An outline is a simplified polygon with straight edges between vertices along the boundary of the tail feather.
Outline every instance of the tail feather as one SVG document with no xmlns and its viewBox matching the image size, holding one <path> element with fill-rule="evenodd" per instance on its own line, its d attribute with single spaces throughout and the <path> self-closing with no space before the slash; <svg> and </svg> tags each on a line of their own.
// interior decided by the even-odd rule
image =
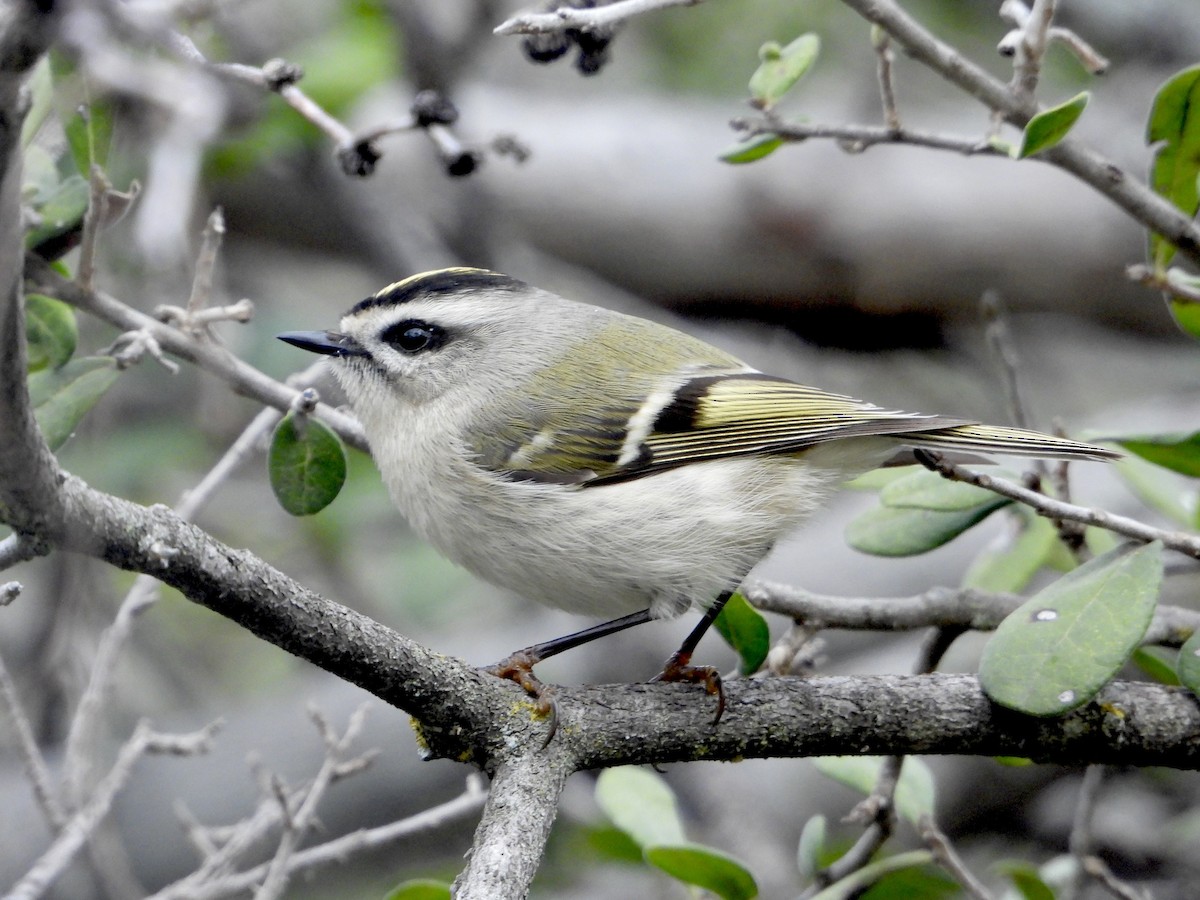
<svg viewBox="0 0 1200 900">
<path fill-rule="evenodd" d="M 896 435 L 912 446 L 937 451 L 956 451 L 1013 455 L 1068 460 L 1086 459 L 1100 461 L 1110 461 L 1123 457 L 1120 452 L 1104 447 L 1019 428 L 968 424 L 931 431 L 917 431 Z"/>
</svg>

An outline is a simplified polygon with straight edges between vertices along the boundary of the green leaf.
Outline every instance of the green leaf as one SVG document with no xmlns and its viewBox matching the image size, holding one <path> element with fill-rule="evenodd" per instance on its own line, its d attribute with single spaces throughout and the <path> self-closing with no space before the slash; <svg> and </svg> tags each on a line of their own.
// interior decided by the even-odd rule
<svg viewBox="0 0 1200 900">
<path fill-rule="evenodd" d="M 30 396 L 39 428 L 51 450 L 56 450 L 69 438 L 81 419 L 116 381 L 119 375 L 117 363 L 111 357 L 84 357 L 72 360 L 57 368 L 38 371 L 31 374 L 28 381 Z"/>
<path fill-rule="evenodd" d="M 1007 861 L 995 867 L 1007 875 L 1023 900 L 1055 900 L 1055 893 L 1045 882 L 1036 868 L 1028 863 Z"/>
<path fill-rule="evenodd" d="M 697 844 L 651 845 L 645 849 L 645 860 L 683 883 L 699 886 L 725 900 L 750 900 L 758 895 L 758 887 L 752 875 L 739 860 L 718 850 Z"/>
<path fill-rule="evenodd" d="M 1171 296 L 1166 299 L 1169 310 L 1178 328 L 1191 338 L 1200 340 L 1200 303 L 1175 296 Z"/>
<path fill-rule="evenodd" d="M 90 178 L 91 166 L 95 164 L 102 167 L 106 164 L 113 131 L 113 117 L 112 104 L 96 98 L 89 77 L 77 67 L 74 60 L 61 51 L 52 50 L 49 56 L 54 82 L 58 111 L 76 171 L 86 179 Z"/>
<path fill-rule="evenodd" d="M 80 228 L 89 202 L 90 190 L 86 180 L 74 173 L 61 181 L 40 202 L 35 202 L 33 208 L 39 220 L 25 234 L 26 249 L 36 250 L 44 244 L 63 237 Z"/>
<path fill-rule="evenodd" d="M 1126 545 L 1092 560 L 1042 590 L 1006 618 L 985 646 L 980 663 L 980 682 L 986 694 L 997 703 L 1032 715 L 1051 716 L 1062 714 L 1089 701 L 1121 667 L 1140 642 L 1153 616 L 1162 576 L 1162 546 L 1157 542 L 1141 546 Z"/>
<path fill-rule="evenodd" d="M 721 153 L 718 158 L 722 161 L 732 164 L 743 164 L 753 162 L 766 157 L 772 153 L 784 143 L 783 139 L 773 133 L 766 133 L 757 135 L 739 143 Z"/>
<path fill-rule="evenodd" d="M 1114 462 L 1115 468 L 1131 490 L 1143 503 L 1185 527 L 1191 526 L 1196 512 L 1195 498 L 1190 506 L 1187 501 L 1182 477 L 1136 457 L 1130 456 Z"/>
<path fill-rule="evenodd" d="M 725 640 L 738 654 L 741 660 L 740 672 L 748 676 L 759 670 L 765 660 L 770 647 L 769 627 L 764 617 L 750 605 L 742 594 L 734 593 L 718 616 L 714 624 L 717 630 Z"/>
<path fill-rule="evenodd" d="M 1054 146 L 1064 138 L 1077 121 L 1089 102 L 1090 94 L 1085 91 L 1059 105 L 1049 108 L 1033 116 L 1024 128 L 1021 143 L 1016 153 L 1016 158 L 1023 159 Z"/>
<path fill-rule="evenodd" d="M 1174 686 L 1181 684 L 1176 668 L 1168 657 L 1173 654 L 1163 648 L 1153 647 L 1140 647 L 1131 655 L 1131 660 L 1140 670 L 1157 683 Z"/>
<path fill-rule="evenodd" d="M 1155 435 L 1119 436 L 1111 439 L 1130 452 L 1154 464 L 1191 477 L 1200 477 L 1200 431 L 1168 433 Z"/>
<path fill-rule="evenodd" d="M 916 826 L 923 815 L 932 815 L 935 802 L 935 787 L 932 772 L 922 760 L 911 756 L 905 758 L 894 796 L 894 801 L 898 814 Z M 822 774 L 868 796 L 874 791 L 884 759 L 877 757 L 842 756 L 838 757 L 814 757 L 812 761 Z"/>
<path fill-rule="evenodd" d="M 875 555 L 890 557 L 917 555 L 941 546 L 975 525 L 997 510 L 1013 502 L 996 494 L 988 502 L 972 509 L 953 512 L 946 512 L 918 509 L 902 509 L 885 506 L 876 507 L 859 516 L 847 526 L 845 534 L 847 542 L 857 550 Z"/>
<path fill-rule="evenodd" d="M 1200 631 L 1197 631 L 1186 641 L 1179 651 L 1176 669 L 1179 682 L 1185 686 L 1194 693 L 1200 695 Z"/>
<path fill-rule="evenodd" d="M 1162 142 L 1155 155 L 1150 174 L 1151 187 L 1190 217 L 1196 214 L 1200 201 L 1197 177 L 1200 173 L 1200 64 L 1183 70 L 1166 81 L 1158 90 L 1153 101 L 1146 134 L 1147 143 L 1151 145 Z M 1164 270 L 1176 252 L 1176 248 L 1158 234 L 1151 233 L 1149 243 L 1150 262 L 1157 272 Z"/>
<path fill-rule="evenodd" d="M 816 34 L 808 33 L 800 36 L 783 48 L 774 42 L 766 42 L 759 50 L 760 64 L 748 83 L 752 105 L 759 109 L 770 110 L 814 64 L 819 54 L 820 40 Z"/>
<path fill-rule="evenodd" d="M 825 847 L 827 832 L 827 820 L 822 814 L 812 816 L 805 824 L 800 835 L 797 850 L 797 867 L 801 878 L 805 882 L 812 880 L 821 867 L 821 860 Z"/>
<path fill-rule="evenodd" d="M 431 879 L 419 879 L 403 882 L 386 895 L 385 900 L 451 900 L 451 886 L 447 883 Z"/>
<path fill-rule="evenodd" d="M 620 829 L 625 832 L 642 848 L 654 845 L 674 845 L 686 843 L 682 824 L 679 817 L 674 794 L 661 778 L 649 770 L 633 766 L 622 766 L 607 769 L 598 776 L 595 791 L 596 801 L 607 817 Z"/>
<path fill-rule="evenodd" d="M 914 508 L 948 512 L 971 510 L 990 504 L 998 496 L 993 492 L 971 484 L 951 481 L 934 472 L 922 468 L 885 485 L 880 492 L 880 500 L 884 505 L 895 508 Z"/>
<path fill-rule="evenodd" d="M 48 367 L 57 368 L 66 363 L 75 352 L 78 335 L 76 318 L 72 308 L 59 300 L 40 294 L 26 294 L 25 301 L 26 332 L 28 355 L 28 370 L 35 371 Z"/>
<path fill-rule="evenodd" d="M 44 55 L 39 61 L 26 81 L 26 87 L 29 97 L 29 108 L 22 123 L 21 146 L 27 149 L 54 108 L 54 88 L 48 58 Z"/>
<path fill-rule="evenodd" d="M 932 853 L 926 850 L 915 850 L 877 860 L 841 879 L 818 893 L 812 900 L 850 900 L 860 895 L 865 889 L 891 873 L 914 867 L 926 865 L 933 861 Z"/>
<path fill-rule="evenodd" d="M 346 452 L 339 438 L 326 426 L 314 417 L 306 416 L 301 424 L 294 413 L 288 413 L 275 429 L 268 457 L 269 475 L 272 488 L 282 507 L 293 516 L 311 515 L 328 506 L 337 496 L 345 482 L 347 467 Z"/>
<path fill-rule="evenodd" d="M 1035 514 L 1026 507 L 1017 507 L 1017 514 L 1021 521 L 1021 530 L 1018 536 L 1006 546 L 999 548 L 988 547 L 973 560 L 963 578 L 962 586 L 986 591 L 1016 593 L 1022 591 L 1041 568 L 1049 564 L 1059 545 L 1057 530 L 1049 520 Z"/>
</svg>

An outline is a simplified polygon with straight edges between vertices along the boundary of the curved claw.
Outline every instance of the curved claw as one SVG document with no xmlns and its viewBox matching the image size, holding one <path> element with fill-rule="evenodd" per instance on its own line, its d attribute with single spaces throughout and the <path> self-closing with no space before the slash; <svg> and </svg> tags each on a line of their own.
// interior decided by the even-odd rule
<svg viewBox="0 0 1200 900">
<path fill-rule="evenodd" d="M 717 726 L 724 712 L 726 703 L 722 679 L 718 670 L 711 666 L 694 666 L 690 665 L 691 653 L 678 650 L 666 661 L 663 671 L 650 680 L 655 682 L 703 683 L 707 694 L 717 696 L 717 709 L 712 722 L 713 727 Z"/>
</svg>

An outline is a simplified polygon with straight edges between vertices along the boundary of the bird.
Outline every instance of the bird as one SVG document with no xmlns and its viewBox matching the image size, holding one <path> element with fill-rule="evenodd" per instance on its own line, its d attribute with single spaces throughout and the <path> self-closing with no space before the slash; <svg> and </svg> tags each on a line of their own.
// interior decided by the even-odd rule
<svg viewBox="0 0 1200 900">
<path fill-rule="evenodd" d="M 545 690 L 532 666 L 555 653 L 646 621 L 674 618 L 695 607 L 703 616 L 658 676 L 661 680 L 701 682 L 725 707 L 719 672 L 690 662 L 697 645 L 729 597 L 775 544 L 823 505 L 841 482 L 886 463 L 904 450 L 1106 461 L 1121 455 L 1107 448 L 1029 430 L 892 410 L 765 373 L 700 339 L 662 324 L 569 300 L 502 273 L 457 266 L 418 274 L 389 285 L 351 307 L 335 330 L 290 332 L 277 336 L 291 345 L 329 357 L 332 371 L 361 425 L 391 498 L 415 531 L 446 557 L 484 580 L 550 606 L 609 621 L 516 652 L 492 669 L 540 697 Z"/>
</svg>

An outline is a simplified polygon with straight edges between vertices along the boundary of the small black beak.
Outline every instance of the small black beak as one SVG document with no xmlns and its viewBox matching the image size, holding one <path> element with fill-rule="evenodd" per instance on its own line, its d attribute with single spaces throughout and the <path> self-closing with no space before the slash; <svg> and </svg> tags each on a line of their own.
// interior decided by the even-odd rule
<svg viewBox="0 0 1200 900">
<path fill-rule="evenodd" d="M 277 335 L 278 339 L 305 350 L 319 354 L 341 357 L 358 356 L 365 356 L 366 352 L 348 335 L 331 331 L 313 331 L 309 332 L 288 332 Z"/>
</svg>

